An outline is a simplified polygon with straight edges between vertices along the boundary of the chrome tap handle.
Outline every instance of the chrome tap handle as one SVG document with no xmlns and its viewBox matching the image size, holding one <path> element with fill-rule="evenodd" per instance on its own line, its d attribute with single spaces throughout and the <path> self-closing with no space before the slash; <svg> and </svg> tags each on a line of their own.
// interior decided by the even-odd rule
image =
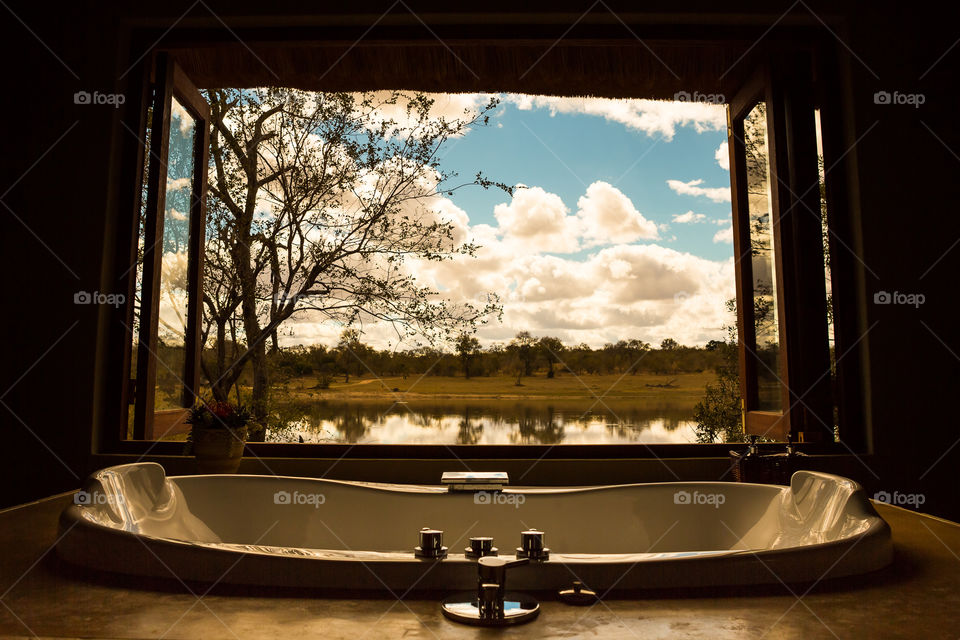
<svg viewBox="0 0 960 640">
<path fill-rule="evenodd" d="M 498 584 L 502 587 L 504 585 L 506 570 L 513 567 L 524 565 L 529 563 L 529 558 L 522 558 L 511 560 L 497 556 L 485 556 L 478 559 L 478 578 L 481 583 L 493 583 Z"/>
<path fill-rule="evenodd" d="M 529 558 L 510 560 L 496 556 L 486 556 L 478 559 L 478 580 L 477 599 L 481 617 L 487 619 L 502 617 L 504 613 L 504 602 L 506 569 L 530 563 Z"/>
</svg>

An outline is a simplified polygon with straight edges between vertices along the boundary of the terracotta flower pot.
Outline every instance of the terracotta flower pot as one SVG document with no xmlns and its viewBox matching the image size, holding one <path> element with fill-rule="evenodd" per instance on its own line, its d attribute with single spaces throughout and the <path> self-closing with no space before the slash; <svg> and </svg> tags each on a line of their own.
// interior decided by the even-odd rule
<svg viewBox="0 0 960 640">
<path fill-rule="evenodd" d="M 241 461 L 247 433 L 245 429 L 231 431 L 217 428 L 218 429 L 195 429 L 193 435 L 193 449 L 198 473 L 214 473 L 229 474 L 236 473 Z"/>
</svg>

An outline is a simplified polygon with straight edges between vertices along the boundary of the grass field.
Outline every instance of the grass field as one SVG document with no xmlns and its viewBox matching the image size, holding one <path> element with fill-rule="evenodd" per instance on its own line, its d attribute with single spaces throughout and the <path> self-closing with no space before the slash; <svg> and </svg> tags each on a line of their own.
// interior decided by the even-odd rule
<svg viewBox="0 0 960 640">
<path fill-rule="evenodd" d="M 522 378 L 522 386 L 517 386 L 515 376 L 476 377 L 471 378 L 440 376 L 418 376 L 377 378 L 372 376 L 353 378 L 346 384 L 340 378 L 327 389 L 318 389 L 316 378 L 311 376 L 293 379 L 274 387 L 273 397 L 299 400 L 342 399 L 370 400 L 392 398 L 401 395 L 408 401 L 445 398 L 496 399 L 569 399 L 602 397 L 606 399 L 663 400 L 693 404 L 703 397 L 705 385 L 715 379 L 715 375 L 711 372 L 677 374 L 672 376 L 638 375 L 583 375 L 561 374 L 551 379 L 543 375 Z"/>
</svg>

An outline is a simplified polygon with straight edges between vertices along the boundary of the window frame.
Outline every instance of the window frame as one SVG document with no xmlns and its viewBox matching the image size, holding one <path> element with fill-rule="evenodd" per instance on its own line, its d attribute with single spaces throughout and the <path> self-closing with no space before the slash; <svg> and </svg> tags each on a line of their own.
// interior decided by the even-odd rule
<svg viewBox="0 0 960 640">
<path fill-rule="evenodd" d="M 185 358 L 179 405 L 183 410 L 174 416 L 176 423 L 183 420 L 189 407 L 194 405 L 199 387 L 200 327 L 202 321 L 204 220 L 209 147 L 209 107 L 198 90 L 173 59 L 163 52 L 153 58 L 153 106 L 147 184 L 144 223 L 144 247 L 136 378 L 127 385 L 134 401 L 133 439 L 151 441 L 156 432 L 154 403 L 156 378 L 160 280 L 163 252 L 157 248 L 163 241 L 170 125 L 173 98 L 195 119 L 195 127 L 188 249 L 188 298 L 184 344 Z"/>
<path fill-rule="evenodd" d="M 246 453 L 255 457 L 397 459 L 443 459 L 447 458 L 470 459 L 486 458 L 525 459 L 663 458 L 726 457 L 730 444 L 610 445 L 360 445 L 248 443 Z M 107 426 L 96 439 L 95 450 L 104 453 L 175 455 L 182 454 L 182 445 L 178 443 L 135 439 L 125 440 L 127 421 L 123 419 L 117 430 Z M 868 441 L 863 423 L 853 421 L 861 416 L 848 395 L 840 408 L 844 435 L 854 442 L 858 451 L 864 451 L 863 444 Z M 827 188 L 830 205 L 831 226 L 836 219 L 839 228 L 843 225 L 844 238 L 852 236 L 852 228 L 841 206 L 834 205 L 832 201 L 845 202 L 847 194 L 839 181 L 827 181 Z M 130 124 L 140 120 L 135 130 L 144 131 L 143 113 L 148 93 L 145 88 L 141 93 L 140 105 L 135 100 L 128 103 L 125 119 Z M 805 450 L 811 453 L 842 453 L 851 451 L 848 446 L 845 451 L 832 442 L 809 438 L 810 444 Z M 839 91 L 825 98 L 826 92 L 821 90 L 817 98 L 821 103 L 821 115 L 840 112 Z M 839 135 L 844 130 L 838 120 L 831 123 L 829 131 L 824 126 L 824 154 L 836 154 L 836 150 L 830 137 Z M 126 416 L 128 398 L 131 391 L 127 374 L 123 374 L 121 389 L 121 415 Z M 134 158 L 139 155 L 137 166 L 142 166 L 143 144 L 134 145 L 127 139 L 124 157 Z M 835 49 L 820 43 L 825 60 L 832 63 L 839 54 Z M 842 375 L 838 363 L 838 378 L 846 381 L 846 388 L 852 391 L 859 388 L 850 374 Z M 144 78 L 152 64 L 139 62 L 133 65 L 134 78 L 138 69 Z M 126 346 L 123 359 L 124 371 L 129 373 L 130 351 L 129 339 L 124 339 Z M 849 291 L 851 287 L 847 277 L 834 268 L 834 280 L 843 279 L 843 291 Z M 135 255 L 137 230 L 135 225 L 130 236 L 134 245 L 125 247 Z M 135 192 L 139 204 L 139 175 L 135 189 L 124 187 L 126 193 Z M 833 87 L 839 86 L 836 76 L 829 72 L 821 76 L 833 81 Z M 202 309 L 199 299 L 190 315 L 200 316 Z M 848 264 L 849 260 L 831 255 L 832 262 Z M 836 164 L 846 164 L 843 153 L 836 156 Z M 201 279 L 202 267 L 198 266 L 196 272 L 191 271 L 192 276 Z M 756 418 L 751 424 L 762 424 L 763 416 L 755 412 Z M 846 336 L 843 343 L 856 346 L 853 340 Z M 205 160 L 199 165 L 204 174 L 208 168 Z M 131 309 L 123 310 L 127 315 L 129 333 Z M 154 55 L 158 60 L 165 55 L 159 51 Z M 841 342 L 838 330 L 837 347 L 839 353 Z M 199 349 L 194 346 L 195 358 L 199 358 Z M 848 311 L 852 309 L 852 305 L 844 304 L 843 308 Z M 204 140 L 208 135 L 208 128 L 204 127 Z M 128 284 L 135 278 L 127 274 Z M 845 415 L 852 419 L 849 423 L 843 419 Z M 194 363 L 194 379 L 198 372 Z M 191 217 L 191 224 L 200 217 Z M 200 189 L 201 199 L 206 192 Z M 835 283 L 834 293 L 840 290 Z M 111 373 L 111 380 L 119 377 Z M 731 163 L 731 181 L 734 172 Z M 738 288 L 738 301 L 742 297 Z M 196 381 L 190 388 L 197 388 Z M 764 89 L 772 93 L 770 86 Z M 796 412 L 790 412 L 789 420 Z M 126 169 L 125 175 L 132 173 Z M 132 295 L 126 299 L 132 301 Z"/>
<path fill-rule="evenodd" d="M 833 398 L 830 373 L 831 366 L 827 328 L 827 306 L 820 210 L 820 197 L 814 113 L 823 99 L 823 92 L 817 92 L 815 58 L 804 50 L 774 53 L 769 64 L 762 66 L 733 98 L 728 109 L 728 126 L 737 286 L 740 378 L 745 434 L 809 442 L 829 442 L 833 440 Z M 779 372 L 775 372 L 781 383 L 781 412 L 759 410 L 757 371 L 766 366 L 750 346 L 755 343 L 752 263 L 745 258 L 751 247 L 745 159 L 744 120 L 757 103 L 766 104 L 766 114 L 771 216 L 779 334 Z"/>
</svg>

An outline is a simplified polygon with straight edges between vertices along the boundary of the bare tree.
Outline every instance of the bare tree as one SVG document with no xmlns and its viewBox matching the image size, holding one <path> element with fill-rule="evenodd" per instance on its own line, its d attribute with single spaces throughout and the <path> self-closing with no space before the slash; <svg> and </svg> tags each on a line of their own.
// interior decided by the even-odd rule
<svg viewBox="0 0 960 640">
<path fill-rule="evenodd" d="M 205 305 L 214 324 L 230 309 L 237 309 L 244 352 L 218 361 L 207 373 L 215 397 L 224 397 L 250 362 L 253 376 L 251 408 L 256 419 L 266 417 L 269 384 L 265 342 L 277 343 L 277 327 L 294 315 L 308 310 L 347 326 L 379 320 L 392 324 L 399 338 L 448 339 L 500 310 L 496 297 L 479 309 L 470 304 L 453 304 L 415 279 L 408 261 L 437 261 L 474 253 L 476 246 L 455 235 L 458 229 L 435 210 L 440 197 L 468 184 L 511 189 L 477 175 L 474 180 L 453 187 L 448 184 L 454 175 L 442 171 L 439 152 L 447 141 L 486 121 L 495 101 L 475 113 L 465 112 L 462 118 L 449 119 L 431 116 L 432 101 L 423 95 L 319 93 L 285 89 L 211 90 L 211 197 L 223 210 L 220 242 L 213 245 L 218 254 L 207 261 L 211 277 L 221 277 L 226 288 L 222 306 Z M 382 116 L 385 107 L 400 108 L 400 121 Z"/>
</svg>

